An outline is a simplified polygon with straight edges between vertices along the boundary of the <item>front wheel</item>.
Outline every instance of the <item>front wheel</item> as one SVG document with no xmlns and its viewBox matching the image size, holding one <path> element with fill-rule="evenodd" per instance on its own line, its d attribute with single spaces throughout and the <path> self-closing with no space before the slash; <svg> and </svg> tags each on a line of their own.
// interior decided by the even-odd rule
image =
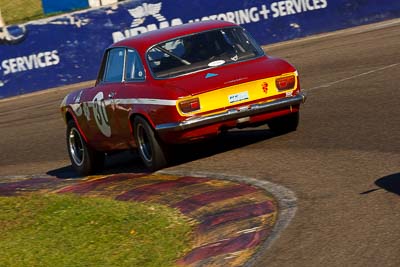
<svg viewBox="0 0 400 267">
<path fill-rule="evenodd" d="M 96 151 L 89 147 L 83 138 L 74 121 L 70 120 L 67 125 L 67 130 L 66 134 L 67 146 L 68 151 L 72 166 L 79 175 L 85 176 L 91 174 L 100 169 L 103 168 L 104 164 L 105 154 L 97 151 Z"/>
<path fill-rule="evenodd" d="M 297 129 L 299 122 L 299 112 L 295 112 L 284 116 L 275 118 L 269 121 L 268 124 L 270 130 L 279 134 L 282 134 L 294 131 Z"/>
<path fill-rule="evenodd" d="M 152 171 L 155 171 L 162 168 L 166 167 L 167 165 L 166 147 L 157 137 L 153 129 L 145 119 L 141 117 L 136 117 L 134 120 L 134 136 L 137 146 L 139 154 L 146 167 Z"/>
</svg>

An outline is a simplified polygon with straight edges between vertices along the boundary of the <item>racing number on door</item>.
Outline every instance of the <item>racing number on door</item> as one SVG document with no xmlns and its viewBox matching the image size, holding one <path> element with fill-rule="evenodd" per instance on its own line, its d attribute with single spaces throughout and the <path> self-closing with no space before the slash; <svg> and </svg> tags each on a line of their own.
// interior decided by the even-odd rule
<svg viewBox="0 0 400 267">
<path fill-rule="evenodd" d="M 107 114 L 106 107 L 104 100 L 104 96 L 103 92 L 100 92 L 96 94 L 96 95 L 93 99 L 93 108 L 94 116 L 97 126 L 104 136 L 109 137 L 111 136 L 111 129 L 108 118 Z"/>
</svg>

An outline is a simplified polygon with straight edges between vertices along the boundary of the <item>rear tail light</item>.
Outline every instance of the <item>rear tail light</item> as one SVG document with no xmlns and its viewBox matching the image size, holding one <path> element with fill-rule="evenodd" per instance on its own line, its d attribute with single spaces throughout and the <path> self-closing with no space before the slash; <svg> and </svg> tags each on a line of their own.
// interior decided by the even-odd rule
<svg viewBox="0 0 400 267">
<path fill-rule="evenodd" d="M 180 110 L 184 113 L 188 113 L 193 112 L 200 109 L 200 105 L 199 98 L 195 98 L 193 99 L 192 99 L 180 102 L 179 105 Z"/>
<path fill-rule="evenodd" d="M 293 89 L 295 84 L 295 76 L 293 75 L 291 76 L 289 76 L 276 79 L 276 85 L 279 91 L 280 90 L 284 90 Z"/>
</svg>

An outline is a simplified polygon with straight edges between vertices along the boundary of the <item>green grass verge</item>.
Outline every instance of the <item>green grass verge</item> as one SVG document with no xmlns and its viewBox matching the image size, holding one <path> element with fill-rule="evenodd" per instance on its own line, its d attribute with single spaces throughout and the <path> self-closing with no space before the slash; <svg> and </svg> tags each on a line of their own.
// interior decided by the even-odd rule
<svg viewBox="0 0 400 267">
<path fill-rule="evenodd" d="M 0 197 L 0 266 L 7 266 L 173 266 L 174 262 L 189 248 L 191 229 L 188 219 L 175 210 L 164 206 L 131 202 L 123 202 L 99 198 L 86 198 L 69 195 L 46 195 L 33 194 L 19 197 Z"/>
<path fill-rule="evenodd" d="M 75 9 L 68 12 L 57 12 L 48 14 L 44 14 L 42 6 L 42 0 L 0 0 L 0 9 L 4 20 L 7 25 L 18 24 L 38 19 L 45 18 L 75 11 L 82 10 L 80 9 Z"/>
<path fill-rule="evenodd" d="M 44 17 L 44 14 L 42 8 L 42 0 L 0 0 L 0 7 L 2 15 L 7 25 L 15 24 L 37 19 Z"/>
</svg>

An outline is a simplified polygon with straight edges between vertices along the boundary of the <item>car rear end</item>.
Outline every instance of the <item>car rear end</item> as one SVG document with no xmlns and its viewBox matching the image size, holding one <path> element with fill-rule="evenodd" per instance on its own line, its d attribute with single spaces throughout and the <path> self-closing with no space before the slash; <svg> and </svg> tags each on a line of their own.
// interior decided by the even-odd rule
<svg viewBox="0 0 400 267">
<path fill-rule="evenodd" d="M 263 51 L 245 30 L 237 26 L 231 26 L 192 34 L 165 41 L 150 47 L 147 53 L 147 60 L 152 76 L 160 83 L 187 91 L 187 96 L 178 99 L 176 103 L 177 120 L 155 125 L 156 132 L 168 143 L 181 143 L 209 137 L 226 129 L 247 127 L 265 123 L 274 118 L 294 113 L 298 113 L 300 104 L 305 101 L 305 95 L 300 92 L 300 86 L 298 74 L 295 68 L 283 60 L 266 56 Z"/>
<path fill-rule="evenodd" d="M 229 86 L 203 93 L 192 95 L 181 99 L 177 102 L 176 109 L 182 119 L 178 122 L 174 122 L 156 125 L 156 129 L 163 138 L 169 142 L 179 143 L 197 140 L 210 137 L 218 134 L 222 131 L 233 128 L 241 128 L 261 125 L 266 123 L 272 119 L 294 113 L 298 113 L 300 108 L 300 104 L 304 102 L 306 98 L 305 94 L 300 91 L 299 81 L 297 72 L 289 72 L 278 76 L 255 80 Z"/>
</svg>

